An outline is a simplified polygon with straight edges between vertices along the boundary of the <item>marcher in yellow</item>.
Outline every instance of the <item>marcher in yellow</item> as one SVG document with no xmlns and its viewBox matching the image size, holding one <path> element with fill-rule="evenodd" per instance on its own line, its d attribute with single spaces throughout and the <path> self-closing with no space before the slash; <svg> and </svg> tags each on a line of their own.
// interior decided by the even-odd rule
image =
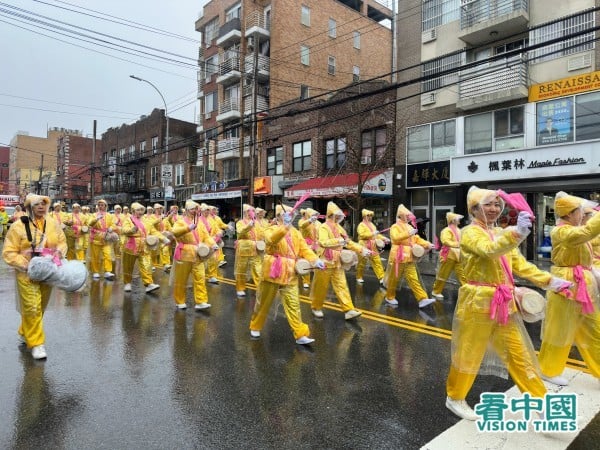
<svg viewBox="0 0 600 450">
<path fill-rule="evenodd" d="M 416 244 L 422 247 L 426 250 L 430 250 L 434 247 L 430 242 L 418 236 L 418 230 L 410 225 L 409 221 L 412 214 L 402 203 L 397 209 L 397 221 L 390 229 L 390 238 L 392 245 L 390 250 L 387 268 L 387 285 L 385 302 L 391 305 L 397 305 L 398 302 L 395 298 L 398 281 L 404 276 L 410 289 L 417 300 L 419 308 L 423 308 L 435 302 L 435 299 L 428 298 L 427 294 L 420 281 L 413 252 L 413 248 Z"/>
<path fill-rule="evenodd" d="M 225 231 L 228 230 L 229 226 L 223 222 L 222 218 L 218 215 L 219 209 L 215 206 L 209 206 L 210 212 L 210 217 L 213 223 L 213 227 L 220 231 L 215 235 L 215 239 L 220 248 L 216 252 L 216 258 L 218 262 L 218 268 L 226 264 L 225 256 L 223 250 L 222 251 L 223 238 Z M 260 218 L 260 214 L 257 207 L 257 218 L 261 219 Z"/>
<path fill-rule="evenodd" d="M 593 262 L 592 264 L 596 270 L 600 271 L 600 234 L 593 238 L 590 242 L 592 248 Z M 598 210 L 588 206 L 584 208 L 584 214 L 582 222 L 582 225 L 586 225 L 589 220 L 595 215 L 598 214 Z"/>
<path fill-rule="evenodd" d="M 311 208 L 300 209 L 301 217 L 298 222 L 298 226 L 300 231 L 308 246 L 316 253 L 318 249 L 318 232 L 319 228 L 322 224 L 318 220 L 319 212 Z M 311 278 L 311 274 L 310 272 L 302 276 L 302 280 L 303 288 L 306 289 L 310 288 Z"/>
<path fill-rule="evenodd" d="M 222 239 L 222 232 L 217 225 L 211 216 L 211 207 L 204 203 L 200 204 L 199 222 L 201 222 L 208 233 L 215 241 Z M 217 252 L 215 252 L 205 261 L 206 269 L 206 276 L 209 283 L 218 284 L 218 272 L 219 256 Z"/>
<path fill-rule="evenodd" d="M 8 213 L 6 212 L 4 204 L 0 204 L 0 238 L 4 238 L 6 229 L 9 221 Z M 17 211 L 16 207 L 15 209 L 15 213 Z M 18 205 L 16 206 L 20 208 Z"/>
<path fill-rule="evenodd" d="M 124 290 L 126 292 L 133 291 L 131 286 L 133 271 L 136 260 L 138 261 L 139 272 L 147 294 L 160 288 L 160 285 L 153 283 L 151 254 L 147 246 L 146 239 L 149 236 L 154 236 L 164 244 L 169 244 L 168 239 L 161 234 L 154 226 L 155 220 L 151 217 L 144 216 L 145 207 L 141 204 L 136 202 L 131 205 L 132 214 L 125 219 L 121 230 L 126 239 L 122 255 Z"/>
<path fill-rule="evenodd" d="M 174 254 L 174 264 L 172 277 L 173 289 L 173 295 L 177 309 L 186 309 L 186 288 L 189 276 L 192 275 L 195 310 L 202 310 L 212 307 L 208 302 L 204 261 L 200 259 L 197 250 L 199 244 L 204 244 L 214 251 L 219 247 L 203 226 L 198 226 L 200 213 L 200 205 L 192 200 L 188 200 L 185 205 L 185 213 L 174 224 L 172 230 L 177 242 Z"/>
<path fill-rule="evenodd" d="M 88 206 L 82 206 L 81 210 L 86 224 L 87 224 L 89 229 L 89 223 L 93 216 L 90 211 L 90 207 Z M 91 234 L 88 228 L 88 232 L 84 234 L 83 245 L 84 254 L 86 254 L 86 259 L 90 242 L 90 238 Z"/>
<path fill-rule="evenodd" d="M 585 225 L 581 225 L 585 200 L 559 191 L 555 196 L 554 207 L 557 223 L 551 232 L 552 248 L 552 262 L 551 273 L 555 276 L 574 282 L 574 286 L 565 297 L 564 293 L 548 292 L 546 312 L 542 330 L 542 342 L 539 355 L 540 367 L 546 380 L 559 385 L 565 385 L 569 382 L 561 375 L 565 367 L 572 345 L 576 344 L 579 352 L 593 376 L 600 379 L 600 310 L 598 300 L 598 285 L 592 273 L 593 259 L 591 241 L 600 234 L 600 215 L 597 214 L 590 218 Z"/>
<path fill-rule="evenodd" d="M 234 272 L 236 279 L 236 286 L 237 296 L 242 297 L 246 295 L 247 273 L 250 269 L 252 278 L 256 286 L 258 287 L 262 273 L 262 258 L 257 249 L 257 241 L 264 241 L 264 237 L 262 229 L 256 222 L 255 210 L 253 206 L 244 203 L 243 208 L 243 218 L 236 223 L 237 238 L 235 252 L 235 261 Z"/>
<path fill-rule="evenodd" d="M 359 244 L 367 248 L 371 251 L 371 255 L 366 257 L 360 256 L 356 270 L 356 281 L 359 283 L 364 283 L 363 275 L 368 260 L 380 284 L 384 284 L 383 283 L 385 273 L 376 243 L 376 239 L 381 239 L 384 243 L 389 242 L 389 239 L 381 235 L 372 221 L 374 214 L 373 210 L 363 209 L 362 214 L 363 220 L 357 227 L 357 231 Z"/>
<path fill-rule="evenodd" d="M 6 263 L 15 269 L 18 303 L 21 316 L 21 323 L 18 330 L 19 339 L 25 343 L 32 353 L 33 359 L 45 359 L 47 355 L 45 347 L 45 335 L 43 327 L 43 316 L 48 304 L 52 290 L 51 286 L 42 282 L 31 281 L 27 273 L 28 266 L 32 257 L 46 254 L 60 258 L 67 253 L 67 245 L 64 233 L 56 221 L 48 217 L 48 210 L 51 200 L 47 197 L 28 193 L 24 203 L 27 214 L 11 225 L 4 243 L 2 256 Z"/>
<path fill-rule="evenodd" d="M 114 206 L 115 231 L 119 236 L 119 240 L 114 242 L 113 247 L 114 255 L 117 260 L 122 258 L 123 247 L 125 240 L 122 234 L 121 230 L 124 223 L 126 216 L 123 214 L 122 207 L 118 204 Z"/>
<path fill-rule="evenodd" d="M 341 252 L 344 248 L 364 256 L 370 256 L 371 252 L 366 248 L 351 240 L 344 229 L 340 224 L 345 218 L 343 211 L 333 202 L 328 202 L 325 223 L 319 227 L 318 236 L 319 249 L 317 254 L 325 261 L 325 269 L 315 272 L 310 295 L 312 312 L 315 317 L 320 318 L 324 316 L 322 309 L 330 285 L 331 285 L 344 313 L 345 320 L 349 320 L 359 316 L 363 313 L 355 309 L 348 286 L 345 271 L 341 266 L 340 257 Z"/>
<path fill-rule="evenodd" d="M 265 323 L 273 300 L 278 292 L 279 293 L 286 316 L 297 344 L 304 345 L 312 343 L 314 339 L 310 337 L 310 331 L 308 325 L 302 321 L 298 289 L 298 280 L 295 268 L 296 261 L 300 258 L 308 260 L 315 268 L 322 269 L 326 266 L 309 247 L 298 230 L 292 226 L 293 216 L 291 207 L 281 205 L 276 205 L 276 223 L 265 230 L 266 250 L 264 258 L 262 278 L 259 289 L 260 294 L 257 298 L 250 324 L 251 337 L 258 338 Z"/>
<path fill-rule="evenodd" d="M 85 234 L 84 231 L 87 227 L 86 218 L 81 212 L 81 206 L 77 203 L 72 204 L 72 210 L 71 214 L 67 216 L 65 221 L 66 227 L 65 231 L 68 247 L 68 251 L 66 257 L 69 260 L 85 261 L 84 238 Z"/>
<path fill-rule="evenodd" d="M 98 212 L 90 218 L 88 224 L 90 228 L 90 239 L 91 243 L 90 252 L 90 269 L 93 274 L 94 279 L 100 278 L 100 272 L 104 272 L 104 278 L 109 279 L 114 278 L 113 267 L 113 242 L 106 239 L 114 230 L 115 224 L 113 215 L 107 212 L 108 203 L 103 199 L 99 199 L 97 203 Z"/>
<path fill-rule="evenodd" d="M 171 249 L 170 245 L 162 245 L 155 253 L 154 267 L 162 269 L 165 271 L 169 271 L 171 267 Z M 155 228 L 163 235 L 167 230 L 168 232 L 170 228 L 167 222 L 167 217 L 163 213 L 163 205 L 155 202 L 154 207 Z"/>
<path fill-rule="evenodd" d="M 66 227 L 65 223 L 64 223 L 67 218 L 67 214 L 62 210 L 62 206 L 61 202 L 55 202 L 53 205 L 53 209 L 54 210 L 49 213 L 49 217 L 53 219 L 58 223 L 60 228 L 64 231 Z"/>
<path fill-rule="evenodd" d="M 439 257 L 440 262 L 435 281 L 432 290 L 432 297 L 439 300 L 443 300 L 443 296 L 442 291 L 453 270 L 460 285 L 465 283 L 464 273 L 460 261 L 460 244 L 461 230 L 457 227 L 464 216 L 451 212 L 447 212 L 446 217 L 448 226 L 441 231 L 440 235 L 440 239 L 442 246 Z"/>
<path fill-rule="evenodd" d="M 515 226 L 510 226 L 504 229 L 498 227 L 496 222 L 505 206 L 496 191 L 473 187 L 469 190 L 466 203 L 473 223 L 463 228 L 460 247 L 462 264 L 467 282 L 460 287 L 452 327 L 451 364 L 446 386 L 447 392 L 446 407 L 459 417 L 469 420 L 477 420 L 477 416 L 465 401 L 488 349 L 494 351 L 507 368 L 518 389 L 535 397 L 543 397 L 546 392 L 530 338 L 524 326 L 514 300 L 514 274 L 544 288 L 561 289 L 571 285 L 528 263 L 517 248 L 530 232 L 532 217 L 526 212 L 520 212 Z"/>
</svg>

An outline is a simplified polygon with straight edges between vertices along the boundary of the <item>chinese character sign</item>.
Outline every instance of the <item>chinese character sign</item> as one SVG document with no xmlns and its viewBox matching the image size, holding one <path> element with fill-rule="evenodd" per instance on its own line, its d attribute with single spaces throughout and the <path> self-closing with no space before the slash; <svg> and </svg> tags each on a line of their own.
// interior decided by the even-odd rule
<svg viewBox="0 0 600 450">
<path fill-rule="evenodd" d="M 573 107 L 571 98 L 565 98 L 537 103 L 537 145 L 543 145 L 568 142 L 573 141 Z"/>
</svg>

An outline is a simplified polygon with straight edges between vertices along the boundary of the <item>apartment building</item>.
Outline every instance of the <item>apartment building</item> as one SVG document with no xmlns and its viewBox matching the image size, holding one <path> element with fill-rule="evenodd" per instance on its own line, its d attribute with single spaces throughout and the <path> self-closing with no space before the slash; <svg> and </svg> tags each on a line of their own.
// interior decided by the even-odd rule
<svg viewBox="0 0 600 450">
<path fill-rule="evenodd" d="M 405 113 L 404 127 L 398 130 L 400 148 L 404 150 L 405 178 L 409 202 L 418 216 L 432 217 L 431 238 L 444 226 L 446 211 L 465 213 L 466 192 L 471 185 L 522 192 L 526 196 L 536 215 L 536 227 L 527 244 L 527 257 L 536 257 L 545 230 L 554 224 L 553 197 L 557 191 L 564 190 L 583 197 L 596 199 L 600 197 L 598 170 L 600 158 L 597 148 L 600 137 L 600 77 L 595 26 L 598 19 L 598 8 L 593 0 L 573 2 L 550 0 L 413 0 L 402 4 L 398 17 L 399 77 L 410 85 L 399 90 L 398 114 Z M 510 224 L 515 211 L 506 210 L 501 222 Z"/>
<path fill-rule="evenodd" d="M 57 164 L 55 181 L 49 191 L 53 199 L 59 200 L 70 206 L 74 203 L 78 203 L 83 206 L 91 204 L 93 197 L 101 193 L 101 181 L 100 172 L 95 170 L 93 160 L 94 151 L 99 152 L 101 148 L 101 141 L 97 138 L 94 146 L 94 139 L 71 133 L 60 136 L 57 141 Z M 92 184 L 92 176 L 96 178 Z M 92 185 L 95 191 L 92 195 Z"/>
<path fill-rule="evenodd" d="M 283 190 L 293 185 L 283 179 L 288 173 L 267 173 L 267 123 L 270 117 L 278 117 L 278 108 L 294 109 L 291 105 L 323 96 L 357 82 L 386 75 L 389 79 L 392 62 L 392 37 L 390 28 L 381 23 L 392 18 L 391 10 L 375 0 L 360 2 L 345 0 L 288 0 L 284 1 L 258 0 L 212 0 L 204 6 L 202 17 L 196 23 L 196 30 L 202 33 L 202 43 L 199 50 L 198 95 L 202 113 L 198 128 L 201 138 L 201 159 L 204 181 L 194 195 L 196 199 L 217 204 L 239 218 L 241 205 L 245 200 L 270 209 L 283 197 Z M 293 158 L 293 149 L 290 143 L 281 149 L 281 157 L 291 162 Z M 315 167 L 308 168 L 304 176 L 314 172 Z"/>
<path fill-rule="evenodd" d="M 192 193 L 188 185 L 194 182 L 196 175 L 198 136 L 196 132 L 197 124 L 166 117 L 164 109 L 155 108 L 149 116 L 142 116 L 134 123 L 110 128 L 102 134 L 102 148 L 97 154 L 97 164 L 100 169 L 102 190 L 101 198 L 105 199 L 109 205 L 139 202 L 143 204 L 171 202 L 183 203 Z M 167 145 L 167 119 L 169 124 L 169 139 Z"/>
</svg>

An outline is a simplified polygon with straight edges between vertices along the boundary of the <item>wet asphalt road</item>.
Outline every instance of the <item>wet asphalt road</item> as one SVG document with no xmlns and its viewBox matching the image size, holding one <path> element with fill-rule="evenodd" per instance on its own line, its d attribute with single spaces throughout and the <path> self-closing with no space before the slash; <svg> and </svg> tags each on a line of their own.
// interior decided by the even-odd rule
<svg viewBox="0 0 600 450">
<path fill-rule="evenodd" d="M 419 312 L 411 293 L 405 287 L 398 292 L 399 308 L 386 307 L 373 275 L 368 270 L 365 285 L 355 285 L 353 272 L 347 274 L 356 306 L 366 312 L 359 320 L 347 322 L 333 302 L 326 305 L 324 319 L 313 319 L 306 297 L 301 309 L 316 341 L 311 347 L 296 346 L 282 309 L 274 309 L 260 339 L 250 339 L 248 326 L 254 302 L 254 290 L 244 299 L 237 299 L 232 281 L 232 252 L 227 250 L 228 264 L 222 269 L 223 282 L 208 287 L 212 308 L 207 312 L 175 311 L 166 273 L 155 271 L 155 281 L 163 286 L 154 294 L 144 294 L 139 279 L 134 280 L 134 292 L 124 295 L 122 282 L 90 281 L 88 291 L 79 295 L 56 292 L 45 317 L 47 362 L 34 362 L 28 352 L 17 346 L 16 333 L 19 317 L 15 309 L 13 277 L 6 265 L 0 262 L 0 402 L 3 419 L 0 423 L 0 447 L 21 449 L 46 448 L 167 449 L 190 448 L 419 448 L 460 420 L 444 408 L 445 382 L 449 362 L 451 317 L 456 297 L 456 287 L 446 287 L 446 300 Z M 482 392 L 507 390 L 513 383 L 494 377 L 479 377 L 467 400 L 474 405 Z M 574 448 L 599 448 L 598 416 L 573 444 Z M 433 280 L 425 263 L 422 272 L 428 292 Z M 461 442 L 449 443 L 449 448 L 461 448 Z M 534 337 L 539 334 L 539 327 L 531 330 Z"/>
</svg>

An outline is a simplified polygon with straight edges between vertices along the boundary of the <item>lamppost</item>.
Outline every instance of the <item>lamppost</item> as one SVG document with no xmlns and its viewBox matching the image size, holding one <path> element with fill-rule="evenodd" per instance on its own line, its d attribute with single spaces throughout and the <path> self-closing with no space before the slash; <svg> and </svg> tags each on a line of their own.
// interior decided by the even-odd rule
<svg viewBox="0 0 600 450">
<path fill-rule="evenodd" d="M 130 78 L 146 83 L 153 87 L 160 96 L 163 102 L 165 110 L 166 124 L 166 132 L 165 155 L 165 165 L 168 164 L 169 152 L 169 118 L 168 113 L 167 104 L 163 95 L 159 89 L 151 82 L 145 79 L 138 77 L 134 75 L 130 75 Z M 166 193 L 167 181 L 162 178 L 162 170 L 161 173 L 161 177 L 163 185 L 163 195 L 165 214 L 167 211 L 167 204 Z M 172 181 L 172 170 L 171 172 L 171 183 Z"/>
</svg>

